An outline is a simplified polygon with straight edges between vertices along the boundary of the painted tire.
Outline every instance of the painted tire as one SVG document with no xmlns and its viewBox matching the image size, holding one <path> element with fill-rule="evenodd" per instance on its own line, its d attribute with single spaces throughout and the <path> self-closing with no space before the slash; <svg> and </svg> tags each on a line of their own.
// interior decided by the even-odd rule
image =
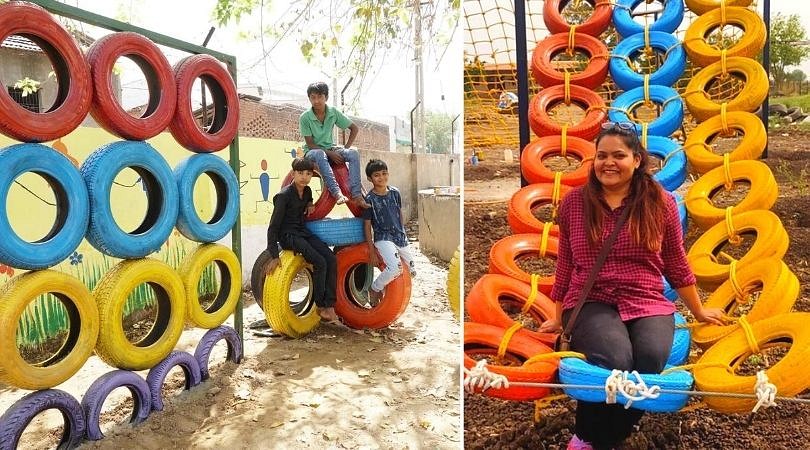
<svg viewBox="0 0 810 450">
<path fill-rule="evenodd" d="M 306 228 L 324 242 L 327 246 L 343 246 L 356 244 L 365 242 L 364 219 L 353 217 L 355 218 L 327 219 L 309 221 L 305 223 Z"/>
<path fill-rule="evenodd" d="M 576 25 L 576 32 L 583 33 L 591 36 L 598 37 L 607 29 L 610 24 L 612 11 L 612 7 L 610 1 L 600 0 L 585 0 L 594 7 L 593 13 L 581 23 Z M 571 26 L 563 16 L 562 11 L 570 2 L 570 0 L 545 0 L 543 6 L 543 10 L 542 17 L 550 34 L 564 33 L 568 33 Z"/>
<path fill-rule="evenodd" d="M 83 439 L 86 431 L 86 423 L 80 403 L 71 395 L 63 391 L 54 389 L 47 389 L 33 392 L 18 400 L 0 416 L 0 450 L 16 450 L 20 438 L 25 429 L 38 414 L 49 409 L 55 409 L 59 411 L 64 419 L 64 430 L 58 445 L 58 449 L 72 449 L 79 445 Z"/>
<path fill-rule="evenodd" d="M 739 41 L 725 51 L 727 57 L 737 57 L 756 58 L 764 46 L 767 32 L 763 20 L 755 11 L 741 7 L 726 7 L 724 16 L 719 8 L 706 12 L 689 25 L 684 36 L 684 47 L 690 59 L 696 66 L 703 67 L 721 60 L 721 52 L 718 48 L 710 46 L 706 41 L 706 37 L 714 30 L 720 27 L 724 18 L 726 25 L 735 25 L 743 30 Z"/>
<path fill-rule="evenodd" d="M 807 371 L 807 363 L 810 358 L 810 329 L 807 325 L 810 321 L 810 314 L 803 312 L 793 312 L 768 318 L 751 324 L 753 334 L 759 347 L 765 348 L 791 342 L 788 352 L 780 360 L 765 371 L 771 383 L 776 385 L 779 396 L 792 397 L 810 387 L 810 378 L 796 375 Z M 696 387 L 700 390 L 707 391 L 752 393 L 757 379 L 755 375 L 746 376 L 732 375 L 723 368 L 708 366 L 712 364 L 728 365 L 736 369 L 751 353 L 750 347 L 743 330 L 739 329 L 720 340 L 704 352 L 697 364 L 705 364 L 694 369 Z M 716 397 L 706 397 L 702 400 L 711 408 L 726 413 L 735 413 L 750 412 L 756 403 L 756 399 L 743 399 Z"/>
<path fill-rule="evenodd" d="M 674 303 L 678 298 L 678 294 L 676 290 L 672 288 L 668 281 L 667 281 L 665 277 L 662 277 L 663 283 L 663 294 L 667 300 Z"/>
<path fill-rule="evenodd" d="M 681 195 L 677 193 L 670 193 L 675 199 L 681 224 L 683 235 L 685 237 L 687 232 L 688 226 L 688 218 L 687 209 L 685 205 L 685 201 Z"/>
<path fill-rule="evenodd" d="M 689 354 L 691 338 L 691 333 L 688 327 L 678 328 L 679 325 L 686 325 L 686 319 L 679 313 L 675 311 L 674 318 L 675 328 L 672 347 L 666 365 L 675 366 L 685 364 L 687 361 Z"/>
<path fill-rule="evenodd" d="M 731 162 L 729 166 L 731 177 L 736 181 L 744 181 L 750 183 L 750 187 L 746 196 L 732 208 L 732 214 L 737 214 L 747 211 L 760 209 L 769 210 L 775 204 L 778 194 L 778 187 L 773 174 L 768 166 L 761 162 L 753 160 Z M 702 230 L 706 230 L 715 224 L 725 219 L 725 209 L 716 207 L 711 199 L 714 194 L 722 190 L 725 182 L 724 167 L 717 167 L 699 177 L 689 189 L 686 198 L 686 206 L 692 219 Z"/>
<path fill-rule="evenodd" d="M 139 34 L 131 32 L 117 32 L 102 37 L 95 41 L 88 51 L 86 56 L 92 77 L 93 97 L 90 113 L 96 122 L 107 131 L 126 140 L 145 140 L 156 136 L 167 128 L 174 115 L 177 104 L 177 95 L 174 77 L 170 64 L 159 48 L 147 38 Z M 119 105 L 112 82 L 112 76 L 114 65 L 119 58 L 125 56 L 133 60 L 143 72 L 149 89 L 149 99 L 142 117 L 133 117 Z"/>
<path fill-rule="evenodd" d="M 523 270 L 518 264 L 518 260 L 540 258 L 541 240 L 541 234 L 535 233 L 522 233 L 507 236 L 495 242 L 490 249 L 489 258 L 489 273 L 506 275 L 516 280 L 526 283 L 531 283 L 531 274 Z M 544 258 L 556 259 L 558 252 L 558 229 L 555 225 L 550 233 Z M 540 292 L 549 296 L 554 282 L 554 274 L 540 278 L 538 284 Z"/>
<path fill-rule="evenodd" d="M 263 310 L 264 305 L 263 305 L 266 265 L 271 258 L 270 254 L 265 248 L 258 256 L 251 270 L 251 291 L 254 297 L 254 299 L 259 308 Z"/>
<path fill-rule="evenodd" d="M 461 254 L 461 248 L 459 247 L 454 253 L 449 265 L 447 283 L 447 293 L 449 305 L 454 315 L 458 320 L 462 319 L 461 309 L 460 305 L 461 291 L 460 274 L 463 257 Z"/>
<path fill-rule="evenodd" d="M 651 85 L 649 91 L 651 101 L 665 105 L 658 118 L 648 124 L 648 135 L 652 135 L 668 137 L 682 126 L 684 116 L 683 109 L 683 102 L 680 96 L 674 89 L 665 86 Z M 644 87 L 638 87 L 620 94 L 614 101 L 611 109 L 608 114 L 610 122 L 632 122 L 628 113 L 632 111 L 636 106 L 644 102 Z M 642 127 L 637 127 L 640 135 Z"/>
<path fill-rule="evenodd" d="M 770 257 L 782 258 L 788 249 L 788 236 L 780 220 L 773 212 L 765 210 L 755 210 L 732 215 L 732 220 L 738 234 L 751 233 L 756 233 L 756 240 L 747 253 L 739 259 L 737 264 L 742 267 L 751 262 Z M 704 232 L 688 251 L 687 258 L 701 288 L 708 291 L 712 291 L 729 278 L 730 265 L 713 261 L 716 249 L 729 241 L 725 221 L 716 224 Z"/>
<path fill-rule="evenodd" d="M 230 166 L 220 157 L 210 154 L 196 154 L 182 161 L 174 170 L 174 177 L 176 181 L 179 198 L 179 207 L 176 227 L 181 234 L 192 241 L 201 242 L 214 242 L 224 237 L 234 226 L 238 217 L 240 200 L 238 180 Z M 197 180 L 204 174 L 208 176 L 213 184 L 216 200 L 213 216 L 206 223 L 201 219 L 194 203 L 194 187 Z"/>
<path fill-rule="evenodd" d="M 184 372 L 186 381 L 184 389 L 188 390 L 201 383 L 201 375 L 199 365 L 196 359 L 188 353 L 180 351 L 172 351 L 167 357 L 160 362 L 148 372 L 146 379 L 151 397 L 152 411 L 162 411 L 164 407 L 162 396 L 162 388 L 166 377 L 171 369 L 176 366 L 180 366 Z"/>
<path fill-rule="evenodd" d="M 138 375 L 132 372 L 118 369 L 102 375 L 91 384 L 81 401 L 81 406 L 87 423 L 87 438 L 92 441 L 103 439 L 104 435 L 100 428 L 100 417 L 103 404 L 111 392 L 117 388 L 124 387 L 131 392 L 133 403 L 133 411 L 129 421 L 130 425 L 137 425 L 147 419 L 151 411 L 151 400 L 149 387 L 146 381 Z"/>
<path fill-rule="evenodd" d="M 304 218 L 308 221 L 324 219 L 332 210 L 336 204 L 336 198 L 329 193 L 324 184 L 321 190 L 321 194 L 317 199 L 313 199 L 313 203 L 314 209 L 313 213 Z M 348 169 L 345 165 L 336 164 L 334 165 L 330 164 L 341 191 L 344 195 L 349 196 Z M 281 186 L 282 188 L 292 183 L 293 177 L 293 171 L 290 171 L 282 181 Z M 320 178 L 320 174 L 316 167 L 314 171 L 314 176 Z M 357 217 L 363 213 L 361 211 L 356 214 L 353 210 L 353 214 Z M 353 205 L 350 208 L 352 211 Z"/>
<path fill-rule="evenodd" d="M 656 85 L 673 86 L 683 74 L 686 66 L 686 54 L 678 38 L 671 34 L 653 30 L 649 34 L 649 46 L 666 54 L 664 62 L 658 69 L 649 75 L 649 85 Z M 612 52 L 609 67 L 610 74 L 619 88 L 626 91 L 638 87 L 642 87 L 644 83 L 644 76 L 638 73 L 629 66 L 628 61 L 634 55 L 646 47 L 644 32 L 634 34 L 620 41 Z"/>
<path fill-rule="evenodd" d="M 77 279 L 68 275 L 50 270 L 23 273 L 6 282 L 0 293 L 0 346 L 3 350 L 3 356 L 0 360 L 0 381 L 9 385 L 24 389 L 44 389 L 56 386 L 72 377 L 85 363 L 92 353 L 99 335 L 99 313 L 95 302 L 87 288 Z M 30 303 L 45 293 L 51 293 L 60 300 L 65 310 L 69 325 L 63 347 L 47 360 L 36 364 L 31 364 L 24 359 L 19 351 L 16 339 L 21 317 Z"/>
<path fill-rule="evenodd" d="M 687 175 L 687 159 L 682 147 L 678 142 L 668 138 L 660 136 L 648 136 L 647 141 L 647 149 L 649 153 L 665 161 L 664 166 L 652 177 L 661 184 L 664 189 L 671 192 L 679 188 L 685 182 Z"/>
<path fill-rule="evenodd" d="M 230 249 L 222 245 L 210 243 L 198 246 L 195 250 L 184 259 L 178 271 L 184 286 L 187 320 L 195 326 L 209 329 L 217 327 L 226 321 L 234 311 L 241 294 L 241 267 L 235 253 Z M 207 308 L 203 308 L 198 288 L 206 267 L 213 263 L 218 267 L 221 276 L 219 290 Z"/>
<path fill-rule="evenodd" d="M 544 183 L 540 184 L 531 184 L 522 188 L 511 197 L 508 205 L 507 220 L 513 233 L 540 233 L 543 229 L 543 223 L 533 215 L 532 210 L 537 207 L 552 203 L 553 185 L 549 183 Z M 560 185 L 560 202 L 572 188 L 565 185 Z"/>
<path fill-rule="evenodd" d="M 100 332 L 95 351 L 99 358 L 114 367 L 129 370 L 142 370 L 151 368 L 169 354 L 176 344 L 183 330 L 186 315 L 183 283 L 176 271 L 163 262 L 147 258 L 120 262 L 105 274 L 93 290 L 93 296 L 98 304 L 100 321 Z M 149 283 L 156 293 L 157 313 L 154 325 L 148 334 L 137 343 L 130 342 L 126 336 L 123 327 L 123 317 L 124 307 L 130 294 L 135 288 L 144 283 Z"/>
<path fill-rule="evenodd" d="M 200 340 L 194 352 L 194 357 L 197 361 L 200 369 L 201 380 L 206 381 L 210 376 L 209 368 L 210 358 L 210 354 L 215 344 L 221 340 L 225 340 L 227 345 L 227 354 L 226 359 L 236 364 L 240 364 L 243 354 L 243 349 L 242 342 L 234 329 L 225 325 L 223 325 L 207 331 Z"/>
<path fill-rule="evenodd" d="M 727 102 L 727 112 L 742 111 L 752 112 L 758 109 L 768 95 L 769 85 L 768 79 L 765 71 L 758 61 L 750 58 L 738 57 L 728 57 L 726 61 L 726 68 L 729 73 L 741 75 L 745 80 L 742 90 L 732 99 Z M 720 76 L 723 68 L 722 62 L 718 61 L 707 66 L 694 75 L 687 85 L 685 99 L 686 105 L 692 115 L 700 122 L 707 120 L 721 113 L 721 104 L 708 97 L 705 93 L 706 87 L 716 78 Z"/>
<path fill-rule="evenodd" d="M 106 255 L 123 259 L 144 257 L 160 249 L 170 235 L 177 221 L 179 205 L 176 183 L 170 167 L 160 154 L 149 143 L 138 141 L 119 141 L 103 146 L 95 151 L 86 159 L 81 168 L 81 172 L 87 187 L 90 204 L 90 219 L 86 238 L 91 245 Z M 111 208 L 111 191 L 116 175 L 125 168 L 130 168 L 137 172 L 146 191 L 148 207 L 144 220 L 136 229 L 129 233 L 121 229 L 114 219 Z"/>
<path fill-rule="evenodd" d="M 521 170 L 523 175 L 529 183 L 553 183 L 556 173 L 544 165 L 543 160 L 548 157 L 561 155 L 562 145 L 560 136 L 546 136 L 530 142 L 523 150 L 520 155 Z M 585 184 L 595 155 L 595 148 L 592 142 L 575 137 L 566 137 L 566 155 L 570 154 L 580 160 L 580 165 L 573 171 L 564 173 L 561 177 L 561 183 L 570 186 L 579 186 Z"/>
<path fill-rule="evenodd" d="M 16 144 L 0 150 L 0 167 L 5 168 L 0 173 L 0 237 L 0 262 L 15 268 L 30 270 L 47 268 L 58 264 L 69 256 L 80 244 L 87 230 L 89 219 L 89 206 L 87 189 L 79 171 L 64 155 L 40 144 Z M 46 236 L 35 242 L 24 241 L 11 227 L 7 202 L 9 191 L 19 176 L 28 172 L 33 172 L 44 178 L 53 190 L 56 201 L 56 219 L 54 225 Z"/>
<path fill-rule="evenodd" d="M 729 155 L 731 162 L 737 161 L 758 159 L 762 154 L 767 144 L 767 133 L 763 123 L 759 117 L 749 112 L 736 111 L 727 113 L 727 125 L 730 130 L 743 133 L 743 138 Z M 684 145 L 686 154 L 692 169 L 699 174 L 703 174 L 723 164 L 723 156 L 712 152 L 707 143 L 722 132 L 722 118 L 718 114 L 699 124 L 688 136 Z"/>
<path fill-rule="evenodd" d="M 343 195 L 348 198 L 352 198 L 352 195 L 350 185 L 349 173 L 347 164 L 338 164 L 337 167 L 333 167 L 333 171 L 337 183 Z M 346 203 L 346 205 L 354 217 L 362 217 L 363 213 L 365 209 L 350 202 Z M 361 191 L 363 198 L 368 193 L 361 187 Z"/>
<path fill-rule="evenodd" d="M 280 264 L 271 275 L 265 278 L 263 292 L 263 308 L 267 322 L 273 330 L 293 338 L 299 338 L 311 332 L 320 323 L 320 318 L 317 312 L 317 308 L 311 298 L 311 291 L 303 301 L 293 304 L 290 300 L 290 292 L 292 283 L 298 272 L 306 268 L 310 288 L 312 286 L 311 273 L 311 266 L 301 256 L 285 250 L 280 253 Z"/>
<path fill-rule="evenodd" d="M 58 81 L 56 103 L 43 113 L 36 113 L 24 108 L 11 98 L 6 89 L 0 90 L 0 132 L 16 140 L 26 142 L 43 142 L 58 139 L 68 134 L 81 124 L 90 109 L 92 97 L 92 90 L 89 66 L 73 38 L 52 15 L 43 8 L 26 2 L 8 2 L 0 6 L 0 42 L 13 35 L 22 35 L 36 43 L 48 58 Z"/>
<path fill-rule="evenodd" d="M 359 244 L 344 248 L 337 253 L 338 272 L 337 301 L 335 305 L 335 311 L 340 316 L 344 323 L 350 327 L 359 329 L 368 328 L 374 329 L 383 328 L 394 322 L 404 311 L 409 303 L 411 294 L 411 278 L 409 270 L 405 270 L 385 287 L 383 297 L 377 305 L 372 307 L 362 306 L 363 302 L 359 299 L 354 280 L 355 272 L 359 270 L 364 272 L 369 260 L 369 249 L 367 244 Z M 379 270 L 385 269 L 381 258 L 377 258 L 380 262 Z M 372 280 L 368 279 L 366 283 L 370 284 Z M 403 268 L 408 266 L 402 262 Z"/>
<path fill-rule="evenodd" d="M 465 308 L 472 322 L 489 324 L 505 329 L 511 327 L 515 322 L 504 310 L 503 305 L 506 304 L 514 308 L 523 308 L 531 294 L 531 286 L 527 283 L 520 282 L 505 275 L 495 274 L 484 274 L 474 285 L 469 292 L 465 301 Z M 556 305 L 545 293 L 539 292 L 527 313 L 537 325 L 556 315 Z M 553 346 L 557 337 L 557 333 L 542 333 L 523 327 L 522 332 L 550 347 Z"/>
<path fill-rule="evenodd" d="M 586 67 L 582 72 L 570 74 L 570 83 L 590 89 L 596 89 L 605 81 L 608 71 L 609 52 L 605 43 L 595 37 L 580 33 L 574 33 L 574 48 L 581 51 L 587 55 L 589 61 Z M 546 88 L 564 83 L 564 72 L 557 70 L 552 63 L 554 57 L 568 48 L 569 40 L 569 33 L 557 33 L 538 41 L 533 52 L 531 64 L 531 69 L 534 79 L 538 85 Z"/>
<path fill-rule="evenodd" d="M 732 7 L 747 7 L 752 4 L 752 0 L 685 0 L 685 3 L 688 8 L 697 15 L 702 15 L 713 10 L 718 9 L 724 4 L 728 11 Z"/>
<path fill-rule="evenodd" d="M 756 302 L 745 315 L 749 323 L 754 323 L 773 316 L 790 312 L 799 294 L 800 288 L 798 279 L 783 261 L 776 258 L 768 258 L 751 262 L 737 269 L 736 276 L 741 289 L 760 287 L 760 294 Z M 738 324 L 722 325 L 703 324 L 694 329 L 692 337 L 694 342 L 703 349 L 708 348 L 724 337 L 732 333 L 739 328 Z M 704 307 L 717 307 L 731 313 L 742 306 L 738 303 L 734 289 L 730 280 L 725 280 L 708 298 L 704 303 Z M 747 299 L 742 303 L 749 303 L 752 299 Z"/>
<path fill-rule="evenodd" d="M 487 353 L 495 355 L 506 330 L 496 326 L 471 322 L 464 322 L 463 338 L 464 350 L 464 367 L 470 369 L 475 365 L 475 361 L 469 356 L 468 352 L 476 354 Z M 510 382 L 525 382 L 548 383 L 553 382 L 557 372 L 558 358 L 532 363 L 512 366 L 488 364 L 487 369 L 491 372 L 506 376 Z M 551 348 L 524 334 L 523 330 L 519 330 L 512 337 L 508 344 L 507 353 L 517 363 L 524 362 L 534 355 L 553 352 Z M 489 389 L 480 393 L 491 397 L 517 401 L 538 399 L 547 396 L 550 392 L 549 388 L 513 386 L 505 389 Z"/>
<path fill-rule="evenodd" d="M 613 23 L 617 31 L 623 39 L 638 33 L 644 33 L 644 28 L 641 24 L 634 21 L 631 15 L 632 11 L 645 0 L 617 0 L 613 10 Z M 680 25 L 683 19 L 684 13 L 684 5 L 682 0 L 663 0 L 664 8 L 663 12 L 657 15 L 657 19 L 649 25 L 649 30 L 667 33 L 674 33 Z"/>
<path fill-rule="evenodd" d="M 209 55 L 199 54 L 182 59 L 174 67 L 177 95 L 177 107 L 173 118 L 169 125 L 169 129 L 174 138 L 185 148 L 196 153 L 205 153 L 219 151 L 229 145 L 237 134 L 239 121 L 239 104 L 235 84 L 229 73 L 218 60 Z M 209 129 L 204 132 L 198 125 L 193 113 L 191 100 L 192 90 L 197 78 L 204 80 L 212 96 L 214 112 L 214 119 Z"/>
<path fill-rule="evenodd" d="M 601 129 L 601 124 L 607 119 L 604 111 L 605 103 L 601 96 L 592 90 L 580 86 L 572 85 L 570 89 L 571 102 L 588 111 L 582 121 L 568 128 L 567 135 L 592 141 L 599 133 Z M 565 95 L 564 85 L 556 85 L 541 90 L 532 100 L 529 105 L 529 120 L 531 128 L 538 137 L 542 137 L 550 135 L 560 135 L 563 127 L 548 114 L 548 109 L 556 104 L 564 101 Z"/>
</svg>

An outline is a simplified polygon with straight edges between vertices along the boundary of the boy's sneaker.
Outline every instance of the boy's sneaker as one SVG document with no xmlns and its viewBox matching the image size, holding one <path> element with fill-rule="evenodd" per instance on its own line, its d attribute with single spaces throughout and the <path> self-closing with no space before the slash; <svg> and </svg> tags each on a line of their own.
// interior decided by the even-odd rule
<svg viewBox="0 0 810 450">
<path fill-rule="evenodd" d="M 594 450 L 591 444 L 581 439 L 575 434 L 574 434 L 569 442 L 567 446 L 567 450 Z"/>
<path fill-rule="evenodd" d="M 371 206 L 370 204 L 366 202 L 362 196 L 356 196 L 351 199 L 352 203 L 356 204 L 355 205 L 364 209 L 370 208 Z"/>
<path fill-rule="evenodd" d="M 337 205 L 341 205 L 346 203 L 350 200 L 347 197 L 342 194 L 340 194 L 336 196 L 336 203 Z"/>
</svg>

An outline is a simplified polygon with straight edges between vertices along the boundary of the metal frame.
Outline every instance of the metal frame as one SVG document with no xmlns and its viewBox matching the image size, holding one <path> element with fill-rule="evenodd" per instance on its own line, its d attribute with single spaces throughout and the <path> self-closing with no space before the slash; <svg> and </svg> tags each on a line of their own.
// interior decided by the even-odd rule
<svg viewBox="0 0 810 450">
<path fill-rule="evenodd" d="M 88 11 L 52 0 L 28 0 L 55 14 L 84 22 L 88 24 L 108 29 L 115 32 L 124 31 L 133 32 L 143 35 L 157 44 L 194 54 L 207 54 L 225 63 L 228 70 L 236 85 L 237 77 L 235 56 L 219 52 L 126 23 L 99 15 Z M 232 241 L 232 250 L 236 255 L 241 267 L 242 263 L 241 252 L 241 213 L 237 218 L 234 226 L 231 231 Z M 239 156 L 239 138 L 238 132 L 229 146 L 230 165 L 237 178 L 240 179 Z M 244 343 L 243 317 L 243 298 L 241 292 L 234 313 L 234 326 L 240 338 Z M 240 279 L 231 281 L 241 284 L 241 273 Z M 244 345 L 242 351 L 244 357 Z"/>
</svg>

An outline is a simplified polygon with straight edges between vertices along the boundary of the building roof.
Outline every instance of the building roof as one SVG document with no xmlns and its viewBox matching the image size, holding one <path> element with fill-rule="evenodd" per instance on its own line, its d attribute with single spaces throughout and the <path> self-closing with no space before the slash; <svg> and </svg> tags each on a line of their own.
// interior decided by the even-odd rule
<svg viewBox="0 0 810 450">
<path fill-rule="evenodd" d="M 4 41 L 0 43 L 0 47 L 30 51 L 35 52 L 42 52 L 39 46 L 30 40 L 24 37 L 17 35 L 12 35 L 6 37 Z"/>
</svg>

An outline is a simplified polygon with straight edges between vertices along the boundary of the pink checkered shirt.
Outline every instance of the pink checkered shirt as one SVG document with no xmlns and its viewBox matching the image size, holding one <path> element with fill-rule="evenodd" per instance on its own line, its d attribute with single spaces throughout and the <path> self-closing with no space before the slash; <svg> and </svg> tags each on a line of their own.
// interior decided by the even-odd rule
<svg viewBox="0 0 810 450">
<path fill-rule="evenodd" d="M 676 202 L 671 195 L 665 194 L 666 211 L 665 222 L 665 232 L 660 252 L 655 253 L 633 243 L 625 224 L 624 228 L 619 234 L 600 271 L 588 296 L 588 300 L 606 303 L 616 307 L 623 321 L 646 316 L 672 314 L 676 307 L 664 298 L 662 276 L 666 276 L 673 288 L 684 287 L 695 283 L 695 277 L 687 263 Z M 551 292 L 551 299 L 562 300 L 564 309 L 574 308 L 581 291 L 600 250 L 588 244 L 584 214 L 584 201 L 581 187 L 570 192 L 562 201 L 559 210 L 560 233 L 555 282 Z M 602 242 L 608 238 L 625 206 L 624 204 L 611 212 L 607 206 L 603 225 Z"/>
</svg>

